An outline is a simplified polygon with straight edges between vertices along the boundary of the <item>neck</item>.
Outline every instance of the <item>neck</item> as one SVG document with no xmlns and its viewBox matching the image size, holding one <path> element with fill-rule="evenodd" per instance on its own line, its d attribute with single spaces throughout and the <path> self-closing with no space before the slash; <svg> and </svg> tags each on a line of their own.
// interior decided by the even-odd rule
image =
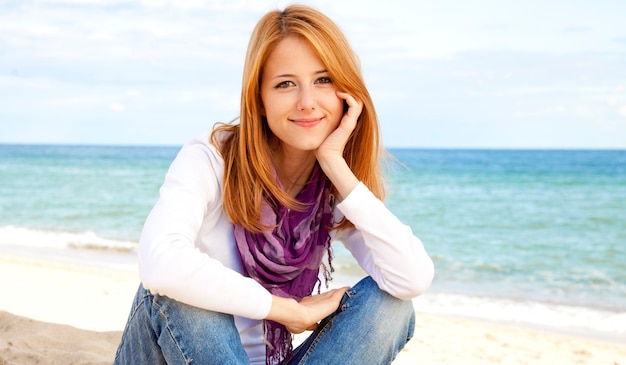
<svg viewBox="0 0 626 365">
<path fill-rule="evenodd" d="M 307 183 L 316 161 L 314 153 L 310 151 L 287 151 L 283 148 L 278 148 L 273 155 L 273 163 L 284 191 L 292 197 L 295 197 Z"/>
</svg>

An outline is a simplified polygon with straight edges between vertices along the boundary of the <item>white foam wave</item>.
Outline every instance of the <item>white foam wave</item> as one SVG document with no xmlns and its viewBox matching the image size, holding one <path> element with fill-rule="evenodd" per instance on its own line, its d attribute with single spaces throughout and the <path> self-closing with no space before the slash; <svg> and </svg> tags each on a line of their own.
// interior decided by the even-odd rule
<svg viewBox="0 0 626 365">
<path fill-rule="evenodd" d="M 523 325 L 530 325 L 564 332 L 597 336 L 621 340 L 626 340 L 626 312 L 615 312 L 598 309 L 528 301 L 519 301 L 502 298 L 478 297 L 454 294 L 428 292 L 414 300 L 416 310 L 425 312 L 469 317 Z"/>
<path fill-rule="evenodd" d="M 591 334 L 626 341 L 626 311 L 610 311 L 599 309 L 511 299 L 462 295 L 430 291 L 414 300 L 416 309 L 423 312 L 462 316 L 521 325 L 533 325 L 573 333 Z M 0 227 L 0 245 L 8 245 L 26 247 L 38 247 L 64 249 L 80 249 L 118 251 L 135 251 L 138 242 L 107 239 L 100 237 L 92 232 L 74 233 L 37 230 L 12 226 Z M 351 284 L 352 272 L 344 267 L 340 267 L 337 274 L 348 276 L 341 280 L 342 284 Z"/>
<path fill-rule="evenodd" d="M 133 251 L 137 246 L 136 242 L 108 239 L 100 237 L 93 232 L 72 233 L 68 232 L 60 232 L 37 230 L 13 226 L 0 227 L 0 244 L 27 247 L 40 247 L 66 249 L 71 248 L 128 251 Z"/>
</svg>

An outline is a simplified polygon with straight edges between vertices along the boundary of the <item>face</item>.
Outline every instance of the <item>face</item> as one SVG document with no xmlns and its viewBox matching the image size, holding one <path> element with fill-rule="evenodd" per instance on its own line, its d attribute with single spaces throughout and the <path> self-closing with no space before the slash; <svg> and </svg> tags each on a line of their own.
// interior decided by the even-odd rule
<svg viewBox="0 0 626 365">
<path fill-rule="evenodd" d="M 287 37 L 278 43 L 276 47 L 270 54 L 264 66 L 261 85 L 261 97 L 263 104 L 264 112 L 271 130 L 280 141 L 283 152 L 296 151 L 312 151 L 318 148 L 321 144 L 338 125 L 343 113 L 343 100 L 336 95 L 337 90 L 326 68 L 310 46 L 304 41 L 297 37 Z"/>
</svg>

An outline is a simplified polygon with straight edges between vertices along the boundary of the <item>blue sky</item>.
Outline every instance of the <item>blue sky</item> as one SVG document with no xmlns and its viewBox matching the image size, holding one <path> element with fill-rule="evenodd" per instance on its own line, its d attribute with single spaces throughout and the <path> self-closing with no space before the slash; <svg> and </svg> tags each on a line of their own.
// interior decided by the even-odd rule
<svg viewBox="0 0 626 365">
<path fill-rule="evenodd" d="M 344 30 L 361 60 L 363 72 L 379 113 L 386 147 L 551 148 L 626 148 L 626 27 L 623 19 L 626 12 L 626 1 L 535 1 L 450 1 L 378 1 L 301 1 L 325 12 Z M 0 2 L 0 143 L 140 144 L 179 145 L 220 121 L 228 121 L 237 116 L 242 64 L 248 37 L 257 20 L 267 11 L 288 4 L 282 1 L 118 0 L 7 0 Z"/>
</svg>

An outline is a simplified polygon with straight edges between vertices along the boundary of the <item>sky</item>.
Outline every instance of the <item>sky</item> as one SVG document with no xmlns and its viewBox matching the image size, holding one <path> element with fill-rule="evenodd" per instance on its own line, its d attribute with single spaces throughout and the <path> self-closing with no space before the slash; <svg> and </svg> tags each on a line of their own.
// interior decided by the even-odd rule
<svg viewBox="0 0 626 365">
<path fill-rule="evenodd" d="M 385 146 L 424 148 L 571 148 L 626 149 L 626 1 L 618 0 L 522 0 L 429 1 L 420 0 L 372 1 L 364 0 L 322 1 L 300 1 L 324 12 L 343 29 L 361 61 L 362 71 L 379 115 Z M 227 122 L 238 117 L 242 66 L 249 36 L 256 23 L 267 11 L 282 8 L 290 2 L 253 0 L 207 1 L 189 0 L 0 0 L 0 143 L 104 144 L 123 145 L 180 145 L 199 133 L 210 131 L 215 122 Z"/>
</svg>

